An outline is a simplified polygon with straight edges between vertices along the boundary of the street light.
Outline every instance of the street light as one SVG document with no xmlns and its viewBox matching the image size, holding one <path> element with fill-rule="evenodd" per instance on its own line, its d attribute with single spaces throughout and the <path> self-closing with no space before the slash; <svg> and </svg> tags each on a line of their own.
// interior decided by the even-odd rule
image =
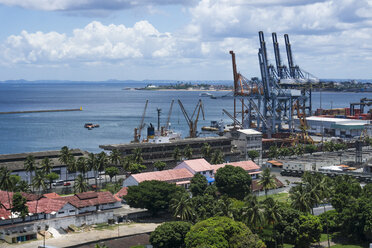
<svg viewBox="0 0 372 248">
<path fill-rule="evenodd" d="M 44 229 L 44 233 L 43 237 L 44 235 L 43 243 L 43 247 L 45 248 L 45 244 L 46 232 L 49 228 L 48 224 L 47 226 L 46 224 Z"/>
</svg>

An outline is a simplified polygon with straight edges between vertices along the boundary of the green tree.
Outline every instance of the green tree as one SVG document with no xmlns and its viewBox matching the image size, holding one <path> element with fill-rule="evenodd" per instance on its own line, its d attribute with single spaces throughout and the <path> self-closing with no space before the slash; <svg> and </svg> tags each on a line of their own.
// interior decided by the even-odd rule
<svg viewBox="0 0 372 248">
<path fill-rule="evenodd" d="M 331 141 L 326 141 L 328 142 L 324 142 L 324 149 L 329 152 L 335 151 L 334 150 L 334 143 Z"/>
<path fill-rule="evenodd" d="M 234 248 L 244 247 L 257 248 L 262 248 L 266 245 L 259 239 L 257 235 L 253 234 L 249 228 L 241 222 L 234 221 L 227 217 L 214 217 L 203 221 L 199 222 L 193 226 L 187 234 L 185 240 L 186 246 L 187 248 L 202 247 L 206 247 L 225 248 L 229 247 Z"/>
<path fill-rule="evenodd" d="M 51 171 L 53 164 L 51 160 L 47 157 L 45 157 L 41 162 L 41 168 L 45 174 L 49 174 Z"/>
<path fill-rule="evenodd" d="M 129 206 L 139 208 L 145 208 L 149 210 L 153 214 L 155 214 L 162 210 L 167 211 L 171 200 L 175 195 L 185 193 L 185 189 L 177 186 L 174 184 L 170 184 L 165 182 L 152 180 L 153 181 L 145 181 L 140 183 L 136 186 L 128 186 L 128 194 L 124 198 L 127 202 Z"/>
<path fill-rule="evenodd" d="M 208 161 L 212 160 L 211 159 L 212 154 L 212 150 L 211 146 L 207 143 L 204 143 L 201 149 L 201 153 L 202 153 L 204 159 Z"/>
<path fill-rule="evenodd" d="M 277 158 L 279 154 L 278 147 L 276 146 L 270 146 L 269 148 L 268 157 L 272 159 L 273 158 Z"/>
<path fill-rule="evenodd" d="M 187 159 L 192 159 L 193 151 L 193 150 L 190 145 L 188 145 L 184 148 L 183 152 L 183 156 Z"/>
<path fill-rule="evenodd" d="M 136 163 L 131 163 L 129 166 L 128 171 L 129 169 L 130 173 L 134 174 L 142 172 L 142 171 L 147 169 L 148 168 L 144 165 Z"/>
<path fill-rule="evenodd" d="M 79 175 L 75 178 L 74 185 L 74 191 L 78 193 L 85 192 L 88 190 L 88 185 L 83 176 L 84 175 Z"/>
<path fill-rule="evenodd" d="M 294 149 L 294 151 L 295 155 L 302 156 L 304 154 L 305 150 L 304 146 L 301 144 L 297 144 Z"/>
<path fill-rule="evenodd" d="M 81 173 L 81 176 L 82 174 L 83 178 L 85 178 L 85 174 L 86 174 L 88 170 L 87 161 L 85 157 L 79 157 L 76 162 L 76 170 Z"/>
<path fill-rule="evenodd" d="M 71 153 L 68 147 L 67 146 L 63 146 L 60 151 L 60 154 L 59 159 L 60 163 L 66 165 L 67 169 L 68 167 L 68 165 L 71 159 L 72 154 Z M 68 171 L 66 168 L 66 180 L 68 180 Z"/>
<path fill-rule="evenodd" d="M 194 218 L 194 212 L 192 202 L 190 198 L 189 194 L 186 193 L 179 196 L 176 196 L 171 200 L 170 205 L 170 209 L 173 214 L 174 218 L 179 218 L 184 221 L 189 220 L 193 220 Z"/>
<path fill-rule="evenodd" d="M 95 182 L 96 188 L 98 184 L 97 180 L 98 176 L 99 164 L 98 164 L 96 155 L 93 153 L 89 153 L 86 163 L 89 170 L 93 170 L 94 172 L 95 180 Z M 97 188 L 95 189 L 97 190 Z"/>
<path fill-rule="evenodd" d="M 11 213 L 15 213 L 23 219 L 23 221 L 24 221 L 29 212 L 28 210 L 28 206 L 26 204 L 27 200 L 18 192 L 13 194 L 12 203 Z"/>
<path fill-rule="evenodd" d="M 173 158 L 176 162 L 180 161 L 181 157 L 181 152 L 179 148 L 177 147 L 176 147 L 173 152 Z"/>
<path fill-rule="evenodd" d="M 57 173 L 53 172 L 52 172 L 48 174 L 44 177 L 49 181 L 49 187 L 51 190 L 52 185 L 52 182 L 55 180 L 59 179 L 59 175 Z"/>
<path fill-rule="evenodd" d="M 303 184 L 300 184 L 300 185 L 293 187 L 290 190 L 291 207 L 298 210 L 302 212 L 309 212 L 311 208 L 311 198 L 310 194 L 306 188 Z"/>
<path fill-rule="evenodd" d="M 36 165 L 34 156 L 30 155 L 29 154 L 26 158 L 26 160 L 24 162 L 24 167 L 25 171 L 29 173 L 29 183 L 32 184 L 32 176 L 33 172 L 36 170 Z"/>
<path fill-rule="evenodd" d="M 154 167 L 159 171 L 165 170 L 163 169 L 166 167 L 166 163 L 161 161 L 157 161 L 154 163 Z"/>
<path fill-rule="evenodd" d="M 45 179 L 45 173 L 41 170 L 36 170 L 35 175 L 33 178 L 32 184 L 34 188 L 38 189 L 39 194 L 43 192 L 46 188 Z M 38 203 L 39 199 L 37 199 L 36 204 L 35 212 L 38 213 Z M 37 213 L 37 217 L 39 218 L 39 216 Z"/>
<path fill-rule="evenodd" d="M 212 155 L 211 164 L 221 164 L 225 162 L 223 154 L 221 150 L 215 150 Z"/>
<path fill-rule="evenodd" d="M 13 187 L 13 183 L 12 183 L 10 171 L 5 167 L 0 167 L 0 189 L 3 190 L 7 192 L 8 202 L 9 206 L 11 206 L 11 202 L 9 192 L 12 187 Z M 12 225 L 13 223 L 13 218 L 11 217 Z"/>
<path fill-rule="evenodd" d="M 184 240 L 192 225 L 187 222 L 177 221 L 179 222 L 166 222 L 157 227 L 150 235 L 150 241 L 151 245 L 155 248 L 180 248 L 185 246 Z"/>
<path fill-rule="evenodd" d="M 105 170 L 108 165 L 109 161 L 108 157 L 106 153 L 102 151 L 102 152 L 97 155 L 97 167 L 99 172 L 101 172 L 105 171 Z M 106 181 L 106 177 L 105 175 L 105 179 Z"/>
<path fill-rule="evenodd" d="M 241 216 L 243 221 L 251 230 L 255 230 L 263 224 L 264 219 L 263 212 L 261 209 L 261 205 L 258 201 L 256 195 L 249 194 L 244 200 L 244 207 L 242 208 L 242 212 Z"/>
<path fill-rule="evenodd" d="M 311 246 L 309 245 L 312 243 L 318 242 L 320 239 L 321 234 L 322 230 L 322 226 L 320 221 L 318 217 L 308 214 L 310 215 L 301 215 L 299 219 L 300 224 L 299 226 L 298 235 L 296 239 L 296 247 L 302 248 L 306 248 Z"/>
<path fill-rule="evenodd" d="M 262 186 L 262 187 L 265 192 L 265 196 L 267 197 L 268 190 L 273 189 L 277 187 L 276 182 L 276 176 L 271 174 L 271 173 L 269 168 L 265 168 L 260 176 L 260 181 L 259 179 L 258 184 Z"/>
<path fill-rule="evenodd" d="M 227 165 L 217 170 L 215 178 L 216 185 L 220 193 L 225 194 L 233 198 L 240 199 L 241 201 L 244 197 L 250 193 L 251 178 L 249 174 L 245 170 L 240 167 L 235 167 L 231 165 Z"/>
<path fill-rule="evenodd" d="M 302 213 L 299 211 L 287 206 L 288 205 L 281 205 L 277 210 L 281 217 L 280 221 L 275 223 L 274 228 L 275 233 L 280 233 L 283 237 L 282 241 L 289 244 L 295 244 L 296 238 L 297 238 L 299 234 L 298 234 L 300 223 L 299 218 Z"/>
<path fill-rule="evenodd" d="M 114 148 L 111 152 L 110 155 L 110 159 L 111 163 L 117 166 L 119 165 L 121 158 L 120 153 L 118 149 Z"/>
<path fill-rule="evenodd" d="M 133 161 L 138 164 L 141 164 L 143 161 L 142 153 L 142 149 L 140 148 L 136 148 L 132 151 L 133 155 Z"/>
<path fill-rule="evenodd" d="M 281 220 L 281 216 L 279 211 L 278 210 L 280 206 L 277 201 L 270 197 L 269 197 L 265 199 L 263 203 L 264 209 L 264 215 L 265 219 L 268 224 L 273 225 Z"/>
<path fill-rule="evenodd" d="M 306 153 L 310 153 L 311 154 L 317 151 L 317 147 L 316 146 L 312 144 L 309 144 L 305 146 L 305 149 Z"/>
<path fill-rule="evenodd" d="M 202 195 L 206 189 L 208 185 L 208 181 L 207 181 L 206 177 L 198 173 L 196 173 L 191 180 L 190 186 L 190 190 L 193 196 Z"/>
<path fill-rule="evenodd" d="M 251 150 L 249 151 L 248 152 L 248 157 L 253 161 L 260 156 L 259 152 L 255 150 Z"/>
<path fill-rule="evenodd" d="M 105 174 L 109 175 L 110 179 L 110 182 L 112 182 L 112 178 L 118 174 L 119 174 L 119 171 L 117 167 L 111 166 L 113 167 L 109 167 L 105 169 Z"/>
</svg>

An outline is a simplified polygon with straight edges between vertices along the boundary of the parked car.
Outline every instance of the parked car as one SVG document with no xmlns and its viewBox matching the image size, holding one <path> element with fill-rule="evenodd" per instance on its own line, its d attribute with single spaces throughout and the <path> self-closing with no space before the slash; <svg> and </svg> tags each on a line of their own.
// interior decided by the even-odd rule
<svg viewBox="0 0 372 248">
<path fill-rule="evenodd" d="M 72 184 L 70 182 L 66 182 L 62 185 L 65 186 L 70 186 Z"/>
<path fill-rule="evenodd" d="M 59 180 L 55 181 L 53 184 L 52 182 L 52 186 L 63 186 L 64 185 L 64 181 L 62 180 Z"/>
</svg>

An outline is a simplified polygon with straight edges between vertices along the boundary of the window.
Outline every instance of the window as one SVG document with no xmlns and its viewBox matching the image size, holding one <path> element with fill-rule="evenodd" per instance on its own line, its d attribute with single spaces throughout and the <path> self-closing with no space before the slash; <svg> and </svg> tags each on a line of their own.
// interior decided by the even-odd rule
<svg viewBox="0 0 372 248">
<path fill-rule="evenodd" d="M 206 171 L 203 171 L 203 175 L 207 174 L 206 173 Z"/>
<path fill-rule="evenodd" d="M 64 214 L 66 212 L 62 211 L 59 211 L 58 214 Z"/>
<path fill-rule="evenodd" d="M 71 213 L 75 212 L 75 210 L 69 210 L 70 214 Z"/>
</svg>

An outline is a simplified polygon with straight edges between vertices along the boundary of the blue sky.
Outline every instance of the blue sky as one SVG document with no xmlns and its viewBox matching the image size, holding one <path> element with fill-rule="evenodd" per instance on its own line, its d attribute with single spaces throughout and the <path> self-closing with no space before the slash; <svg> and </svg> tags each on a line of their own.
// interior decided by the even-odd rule
<svg viewBox="0 0 372 248">
<path fill-rule="evenodd" d="M 288 32 L 296 62 L 303 69 L 320 78 L 348 78 L 365 79 L 372 78 L 372 0 L 177 0 L 0 0 L 0 80 L 17 79 L 35 80 L 39 79 L 82 80 L 130 79 L 221 80 L 232 79 L 231 62 L 229 50 L 234 50 L 237 56 L 237 63 L 239 71 L 248 78 L 260 75 L 257 58 L 258 40 L 258 31 L 264 30 L 269 54 L 269 60 L 274 63 L 271 39 L 271 32 L 277 32 L 282 56 L 285 61 L 285 53 L 283 35 Z"/>
</svg>

